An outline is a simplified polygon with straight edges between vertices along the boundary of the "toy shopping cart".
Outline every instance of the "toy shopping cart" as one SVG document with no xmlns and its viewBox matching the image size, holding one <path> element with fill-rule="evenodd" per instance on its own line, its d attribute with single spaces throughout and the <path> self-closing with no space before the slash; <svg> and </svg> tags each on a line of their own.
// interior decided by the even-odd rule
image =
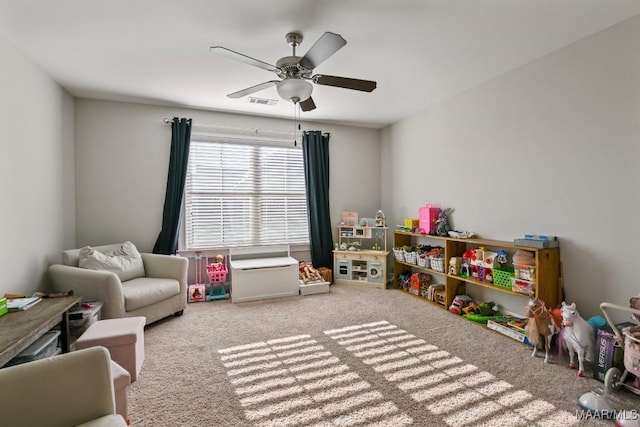
<svg viewBox="0 0 640 427">
<path fill-rule="evenodd" d="M 227 279 L 227 275 L 228 271 L 227 267 L 226 258 L 222 255 L 217 255 L 213 258 L 206 257 L 206 269 L 210 284 L 208 288 L 207 300 L 210 301 L 212 300 L 227 299 L 228 295 L 226 291 L 225 283 Z"/>
<path fill-rule="evenodd" d="M 609 368 L 605 375 L 604 383 L 607 391 L 615 391 L 624 386 L 634 393 L 640 395 L 640 326 L 630 326 L 620 329 L 617 328 L 607 313 L 607 309 L 611 309 L 618 310 L 630 313 L 633 319 L 640 320 L 640 309 L 634 308 L 629 308 L 606 302 L 602 302 L 600 307 L 609 325 L 615 334 L 615 338 L 619 345 L 624 347 L 624 364 L 625 370 L 621 373 L 619 369 L 615 367 Z M 632 376 L 636 376 L 634 380 L 628 381 L 626 380 Z"/>
</svg>

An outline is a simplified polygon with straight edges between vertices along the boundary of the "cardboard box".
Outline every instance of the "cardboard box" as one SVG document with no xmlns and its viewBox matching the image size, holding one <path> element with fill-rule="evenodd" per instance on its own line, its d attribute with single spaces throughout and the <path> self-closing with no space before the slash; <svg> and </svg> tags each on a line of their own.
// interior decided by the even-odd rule
<svg viewBox="0 0 640 427">
<path fill-rule="evenodd" d="M 412 230 L 413 230 L 419 226 L 419 219 L 407 218 L 405 218 L 403 223 L 404 227 L 408 228 Z"/>
<path fill-rule="evenodd" d="M 597 331 L 593 369 L 593 375 L 595 379 L 604 382 L 606 372 L 613 367 L 619 368 L 622 373 L 624 370 L 624 349 L 617 343 L 612 329 L 608 326 Z M 620 324 L 616 324 L 616 328 L 620 331 L 623 327 L 636 325 L 630 322 L 625 322 Z"/>
</svg>

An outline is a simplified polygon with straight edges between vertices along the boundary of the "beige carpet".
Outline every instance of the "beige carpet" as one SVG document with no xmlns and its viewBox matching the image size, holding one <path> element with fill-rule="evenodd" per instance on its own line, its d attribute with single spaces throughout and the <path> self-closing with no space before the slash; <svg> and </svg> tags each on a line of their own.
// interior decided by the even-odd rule
<svg viewBox="0 0 640 427">
<path fill-rule="evenodd" d="M 544 365 L 542 358 L 531 358 L 529 347 L 438 308 L 398 290 L 376 290 L 331 286 L 332 293 L 235 304 L 225 301 L 190 304 L 182 317 L 168 319 L 147 327 L 145 334 L 146 357 L 140 376 L 129 390 L 129 412 L 133 426 L 467 426 L 545 426 L 612 425 L 608 422 L 579 420 L 576 414 L 578 396 L 603 385 L 590 378 L 580 378 L 562 362 Z M 640 398 L 623 390 L 614 397 L 628 409 L 640 406 Z"/>
</svg>

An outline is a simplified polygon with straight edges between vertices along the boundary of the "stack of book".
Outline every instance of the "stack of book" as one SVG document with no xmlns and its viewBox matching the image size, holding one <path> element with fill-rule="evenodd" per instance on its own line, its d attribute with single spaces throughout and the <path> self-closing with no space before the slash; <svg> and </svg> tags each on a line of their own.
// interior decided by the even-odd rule
<svg viewBox="0 0 640 427">
<path fill-rule="evenodd" d="M 26 310 L 41 301 L 41 297 L 24 297 L 22 298 L 13 298 L 7 299 L 7 307 L 9 312 L 22 311 Z"/>
</svg>

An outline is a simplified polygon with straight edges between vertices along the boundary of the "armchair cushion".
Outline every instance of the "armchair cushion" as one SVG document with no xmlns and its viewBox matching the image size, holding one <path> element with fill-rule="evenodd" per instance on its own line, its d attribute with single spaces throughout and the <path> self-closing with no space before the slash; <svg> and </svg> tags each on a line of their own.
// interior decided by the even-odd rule
<svg viewBox="0 0 640 427">
<path fill-rule="evenodd" d="M 135 246 L 132 242 L 128 241 L 117 247 L 101 251 L 96 248 L 86 246 L 80 249 L 78 255 L 78 264 L 80 268 L 111 271 L 117 274 L 121 281 L 125 281 L 145 276 L 144 265 L 140 254 Z"/>
<path fill-rule="evenodd" d="M 167 279 L 142 277 L 122 282 L 122 287 L 125 303 L 125 310 L 128 312 L 154 304 L 176 295 L 179 295 L 181 291 L 179 282 L 173 279 Z"/>
</svg>

